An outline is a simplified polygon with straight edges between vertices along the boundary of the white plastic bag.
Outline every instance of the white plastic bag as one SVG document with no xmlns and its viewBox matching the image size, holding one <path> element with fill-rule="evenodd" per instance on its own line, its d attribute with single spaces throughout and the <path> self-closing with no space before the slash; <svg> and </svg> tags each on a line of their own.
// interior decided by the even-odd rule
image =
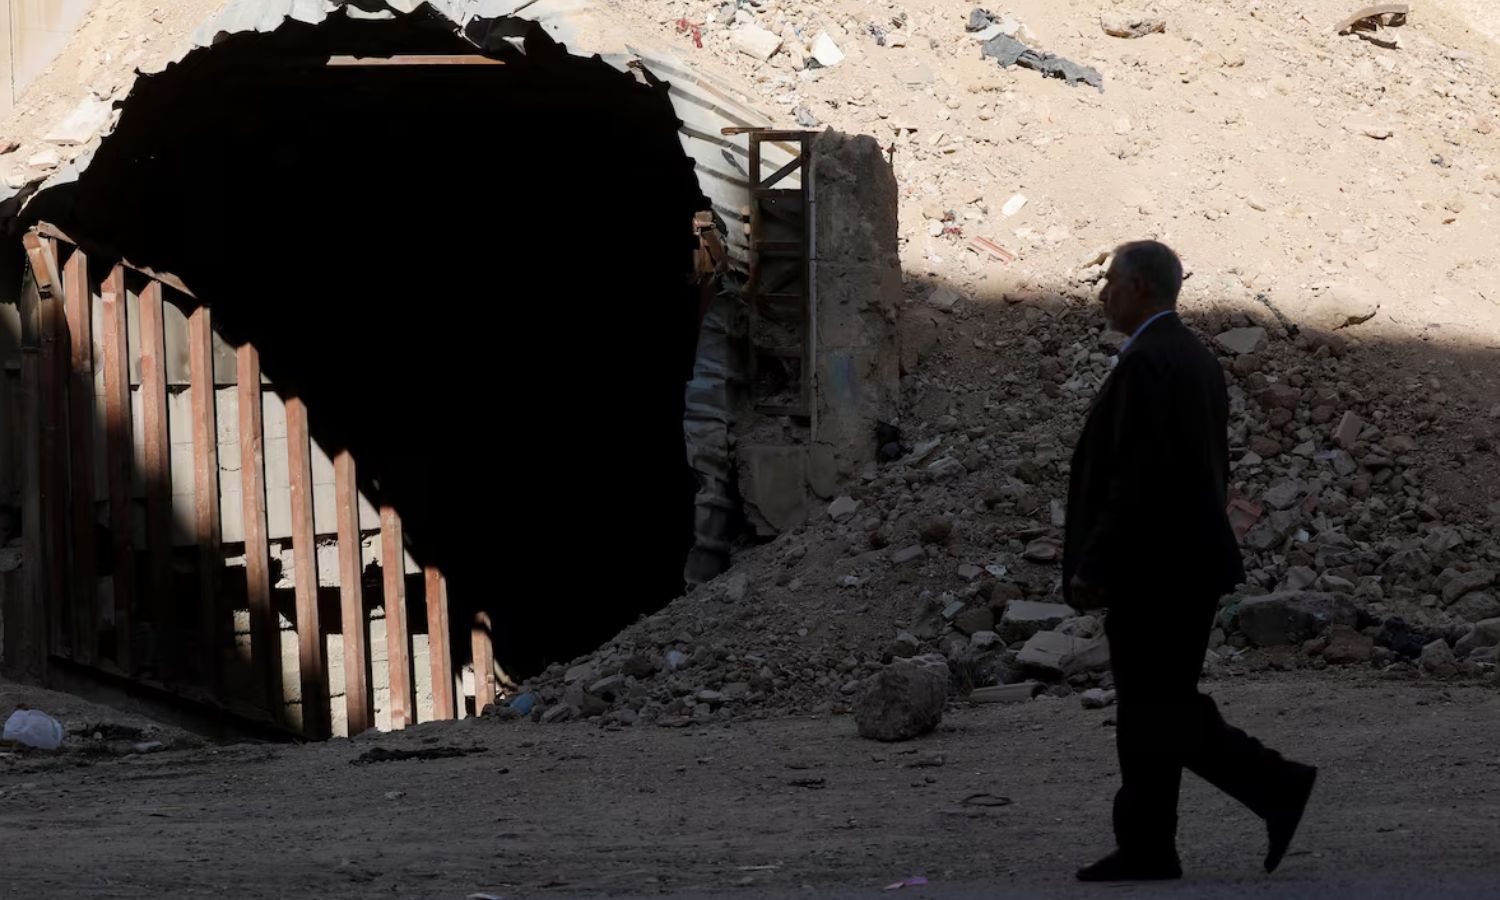
<svg viewBox="0 0 1500 900">
<path fill-rule="evenodd" d="M 64 728 L 57 720 L 40 711 L 27 709 L 17 709 L 4 724 L 3 739 L 9 741 L 44 750 L 57 750 L 64 740 Z"/>
</svg>

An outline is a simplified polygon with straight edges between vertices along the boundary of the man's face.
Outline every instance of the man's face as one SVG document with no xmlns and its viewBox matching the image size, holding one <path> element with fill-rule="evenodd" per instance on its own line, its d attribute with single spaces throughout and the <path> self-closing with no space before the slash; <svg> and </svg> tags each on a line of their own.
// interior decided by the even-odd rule
<svg viewBox="0 0 1500 900">
<path fill-rule="evenodd" d="M 1100 295 L 1107 321 L 1111 329 L 1121 333 L 1129 333 L 1128 326 L 1135 303 L 1133 285 L 1117 259 L 1110 264 L 1105 276 L 1105 282 Z"/>
</svg>

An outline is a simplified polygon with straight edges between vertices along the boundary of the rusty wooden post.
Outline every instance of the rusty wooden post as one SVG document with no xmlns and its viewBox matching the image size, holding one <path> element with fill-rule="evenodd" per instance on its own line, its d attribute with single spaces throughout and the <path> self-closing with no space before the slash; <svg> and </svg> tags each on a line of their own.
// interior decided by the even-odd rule
<svg viewBox="0 0 1500 900">
<path fill-rule="evenodd" d="M 221 521 L 218 446 L 216 418 L 216 381 L 214 376 L 211 311 L 201 304 L 190 314 L 188 339 L 193 421 L 195 536 L 198 549 L 200 663 L 205 684 L 212 691 L 218 691 L 222 664 L 220 653 L 226 642 L 227 611 L 219 603 L 222 528 Z"/>
<path fill-rule="evenodd" d="M 428 565 L 424 570 L 429 640 L 429 653 L 432 676 L 433 716 L 434 720 L 447 720 L 455 717 L 454 685 L 449 627 L 448 600 L 446 580 L 439 569 Z"/>
<path fill-rule="evenodd" d="M 413 722 L 413 697 L 407 623 L 404 562 L 404 542 L 400 518 L 392 506 L 382 505 L 380 512 L 387 654 L 389 677 L 390 717 L 392 730 L 398 730 Z"/>
<path fill-rule="evenodd" d="M 116 264 L 104 282 L 101 290 L 106 414 L 107 469 L 113 572 L 115 635 L 115 662 L 123 673 L 134 674 L 132 638 L 135 590 L 135 558 L 132 534 L 131 487 L 133 444 L 129 373 L 127 310 L 123 267 Z"/>
<path fill-rule="evenodd" d="M 176 636 L 175 605 L 172 601 L 171 570 L 172 548 L 172 503 L 170 441 L 167 398 L 166 355 L 163 288 L 159 281 L 149 280 L 139 295 L 142 414 L 144 434 L 144 473 L 146 494 L 149 606 L 159 642 L 158 669 L 165 676 L 180 669 Z"/>
<path fill-rule="evenodd" d="M 252 668 L 268 712 L 275 722 L 283 719 L 281 647 L 279 621 L 272 605 L 268 548 L 261 374 L 258 353 L 255 347 L 247 343 L 237 348 L 237 389 L 239 412 L 242 494 L 247 590 L 250 619 Z"/>
<path fill-rule="evenodd" d="M 475 613 L 471 629 L 471 650 L 473 657 L 475 696 L 475 715 L 481 715 L 485 707 L 492 704 L 496 695 L 496 682 L 493 655 L 492 622 L 488 613 L 483 611 Z"/>
<path fill-rule="evenodd" d="M 311 442 L 306 404 L 298 397 L 293 396 L 286 399 L 287 430 L 297 623 L 303 730 L 310 737 L 321 738 L 329 736 L 329 701 L 322 631 L 319 622 L 317 551 L 315 536 Z"/>
<path fill-rule="evenodd" d="M 21 323 L 21 469 L 23 565 L 22 570 L 21 602 L 9 610 L 19 613 L 19 618 L 6 617 L 7 645 L 22 651 L 22 658 L 6 658 L 6 664 L 13 670 L 45 680 L 49 664 L 44 555 L 44 497 L 41 442 L 40 293 L 37 283 L 37 260 L 33 259 L 33 276 L 23 288 L 18 304 Z"/>
<path fill-rule="evenodd" d="M 362 587 L 363 560 L 359 524 L 359 495 L 356 480 L 355 463 L 351 454 L 346 449 L 335 456 L 336 505 L 340 567 L 341 620 L 348 734 L 353 736 L 368 730 L 372 723 L 368 674 L 369 670 L 368 646 Z"/>
<path fill-rule="evenodd" d="M 38 462 L 41 541 L 35 558 L 38 569 L 41 607 L 44 617 L 47 654 L 60 654 L 63 649 L 63 615 L 68 604 L 67 529 L 65 403 L 67 357 L 62 348 L 65 327 L 62 317 L 62 282 L 55 241 L 29 231 L 24 240 L 33 274 L 33 283 L 36 293 L 36 318 L 38 346 L 37 434 L 39 441 Z"/>
<path fill-rule="evenodd" d="M 94 382 L 91 296 L 86 253 L 76 248 L 65 265 L 63 277 L 65 312 L 70 340 L 69 427 L 73 565 L 71 590 L 73 597 L 73 659 L 80 664 L 91 665 L 97 650 L 97 561 L 93 450 Z"/>
</svg>

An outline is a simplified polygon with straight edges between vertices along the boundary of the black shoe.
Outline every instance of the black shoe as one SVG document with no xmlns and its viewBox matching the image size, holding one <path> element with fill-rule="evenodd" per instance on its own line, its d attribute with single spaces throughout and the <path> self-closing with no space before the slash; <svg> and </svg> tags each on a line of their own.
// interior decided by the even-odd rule
<svg viewBox="0 0 1500 900">
<path fill-rule="evenodd" d="M 1175 854 L 1152 857 L 1143 857 L 1128 855 L 1117 849 L 1099 861 L 1077 871 L 1077 880 L 1087 882 L 1155 881 L 1180 879 L 1182 875 L 1180 863 Z"/>
<path fill-rule="evenodd" d="M 1291 762 L 1292 769 L 1284 798 L 1277 811 L 1266 818 L 1269 847 L 1264 863 L 1265 871 L 1270 874 L 1277 868 L 1289 848 L 1302 818 L 1316 779 L 1317 768 Z"/>
</svg>

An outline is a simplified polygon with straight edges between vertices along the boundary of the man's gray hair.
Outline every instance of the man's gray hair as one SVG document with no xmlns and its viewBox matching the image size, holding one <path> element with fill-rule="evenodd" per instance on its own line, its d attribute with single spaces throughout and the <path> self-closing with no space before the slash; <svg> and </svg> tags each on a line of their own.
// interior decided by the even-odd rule
<svg viewBox="0 0 1500 900">
<path fill-rule="evenodd" d="M 1165 244 L 1152 240 L 1125 243 L 1116 249 L 1114 254 L 1118 263 L 1128 274 L 1140 277 L 1155 300 L 1170 308 L 1175 308 L 1183 281 L 1183 267 L 1177 254 Z"/>
</svg>

